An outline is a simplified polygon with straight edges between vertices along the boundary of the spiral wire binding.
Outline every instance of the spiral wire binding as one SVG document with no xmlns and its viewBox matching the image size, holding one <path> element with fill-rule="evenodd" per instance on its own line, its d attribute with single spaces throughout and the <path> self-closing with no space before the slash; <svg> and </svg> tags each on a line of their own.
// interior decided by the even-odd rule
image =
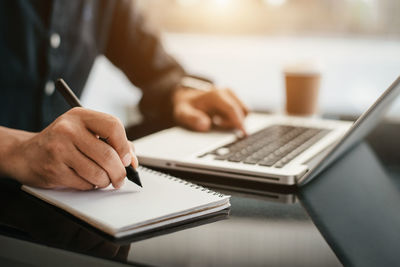
<svg viewBox="0 0 400 267">
<path fill-rule="evenodd" d="M 138 169 L 150 173 L 154 174 L 158 176 L 166 178 L 170 180 L 178 182 L 191 187 L 197 190 L 206 191 L 206 193 L 211 194 L 212 194 L 221 198 L 225 197 L 226 195 L 223 194 L 212 190 L 202 186 L 196 184 L 170 175 L 162 172 L 156 171 L 152 169 L 147 168 L 142 166 L 139 166 Z"/>
</svg>

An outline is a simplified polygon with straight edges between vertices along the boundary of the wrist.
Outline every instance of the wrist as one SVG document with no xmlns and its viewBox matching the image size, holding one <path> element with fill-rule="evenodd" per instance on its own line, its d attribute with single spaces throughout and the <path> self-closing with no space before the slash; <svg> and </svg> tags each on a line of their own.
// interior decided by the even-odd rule
<svg viewBox="0 0 400 267">
<path fill-rule="evenodd" d="M 184 76 L 181 80 L 179 84 L 180 87 L 194 89 L 202 91 L 209 91 L 214 88 L 214 85 L 212 81 L 207 79 L 194 76 Z"/>
<path fill-rule="evenodd" d="M 0 127 L 0 159 L 1 157 L 0 166 L 0 175 L 10 177 L 14 177 L 19 176 L 15 173 L 19 170 L 21 165 L 20 163 L 23 157 L 24 152 L 21 149 L 24 142 L 31 138 L 35 134 L 33 133 L 20 130 L 11 129 L 3 127 Z"/>
</svg>

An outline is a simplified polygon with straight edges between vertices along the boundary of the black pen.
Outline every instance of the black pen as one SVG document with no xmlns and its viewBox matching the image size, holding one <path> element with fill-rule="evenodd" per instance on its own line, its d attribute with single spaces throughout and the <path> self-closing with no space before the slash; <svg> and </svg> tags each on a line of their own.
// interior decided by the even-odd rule
<svg viewBox="0 0 400 267">
<path fill-rule="evenodd" d="M 72 108 L 75 107 L 82 107 L 82 106 L 78 98 L 65 82 L 63 79 L 58 79 L 55 84 L 57 89 Z M 125 167 L 126 171 L 126 175 L 128 179 L 141 187 L 142 187 L 138 172 L 134 169 L 132 165 L 127 166 L 129 167 Z M 100 137 L 102 141 L 106 142 L 106 140 Z"/>
</svg>

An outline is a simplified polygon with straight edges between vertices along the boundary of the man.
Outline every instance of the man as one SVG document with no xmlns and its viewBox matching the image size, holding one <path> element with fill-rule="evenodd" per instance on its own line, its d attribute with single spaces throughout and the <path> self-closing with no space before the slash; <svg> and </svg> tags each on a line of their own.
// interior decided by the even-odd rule
<svg viewBox="0 0 400 267">
<path fill-rule="evenodd" d="M 212 126 L 214 117 L 218 118 L 218 125 L 225 128 L 236 128 L 243 131 L 243 120 L 248 112 L 241 101 L 229 90 L 197 90 L 181 83 L 188 74 L 165 52 L 155 35 L 147 30 L 141 15 L 137 11 L 133 1 L 81 0 L 70 1 L 56 0 L 0 1 L 0 126 L 0 175 L 14 178 L 21 183 L 45 188 L 68 187 L 83 190 L 106 187 L 111 183 L 116 188 L 120 188 L 126 175 L 124 166 L 132 164 L 137 167 L 137 160 L 120 121 L 110 115 L 81 108 L 69 110 L 66 102 L 54 89 L 54 80 L 59 77 L 64 78 L 79 97 L 82 92 L 88 75 L 97 55 L 103 54 L 126 74 L 130 81 L 144 91 L 140 106 L 145 118 L 160 117 L 173 120 L 178 124 L 199 131 L 208 131 Z M 107 143 L 101 142 L 99 136 L 107 139 Z"/>
</svg>

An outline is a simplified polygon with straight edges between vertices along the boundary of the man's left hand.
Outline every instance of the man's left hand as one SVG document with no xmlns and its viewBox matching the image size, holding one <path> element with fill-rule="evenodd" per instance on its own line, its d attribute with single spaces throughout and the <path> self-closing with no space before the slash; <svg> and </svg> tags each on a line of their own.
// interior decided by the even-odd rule
<svg viewBox="0 0 400 267">
<path fill-rule="evenodd" d="M 205 132 L 210 130 L 213 125 L 226 129 L 239 129 L 246 136 L 246 132 L 244 126 L 244 119 L 248 113 L 248 109 L 238 97 L 229 89 L 217 90 L 219 89 L 214 89 L 207 91 L 198 90 L 186 88 L 178 88 L 173 95 L 173 114 L 175 122 L 178 124 L 193 130 Z"/>
</svg>

